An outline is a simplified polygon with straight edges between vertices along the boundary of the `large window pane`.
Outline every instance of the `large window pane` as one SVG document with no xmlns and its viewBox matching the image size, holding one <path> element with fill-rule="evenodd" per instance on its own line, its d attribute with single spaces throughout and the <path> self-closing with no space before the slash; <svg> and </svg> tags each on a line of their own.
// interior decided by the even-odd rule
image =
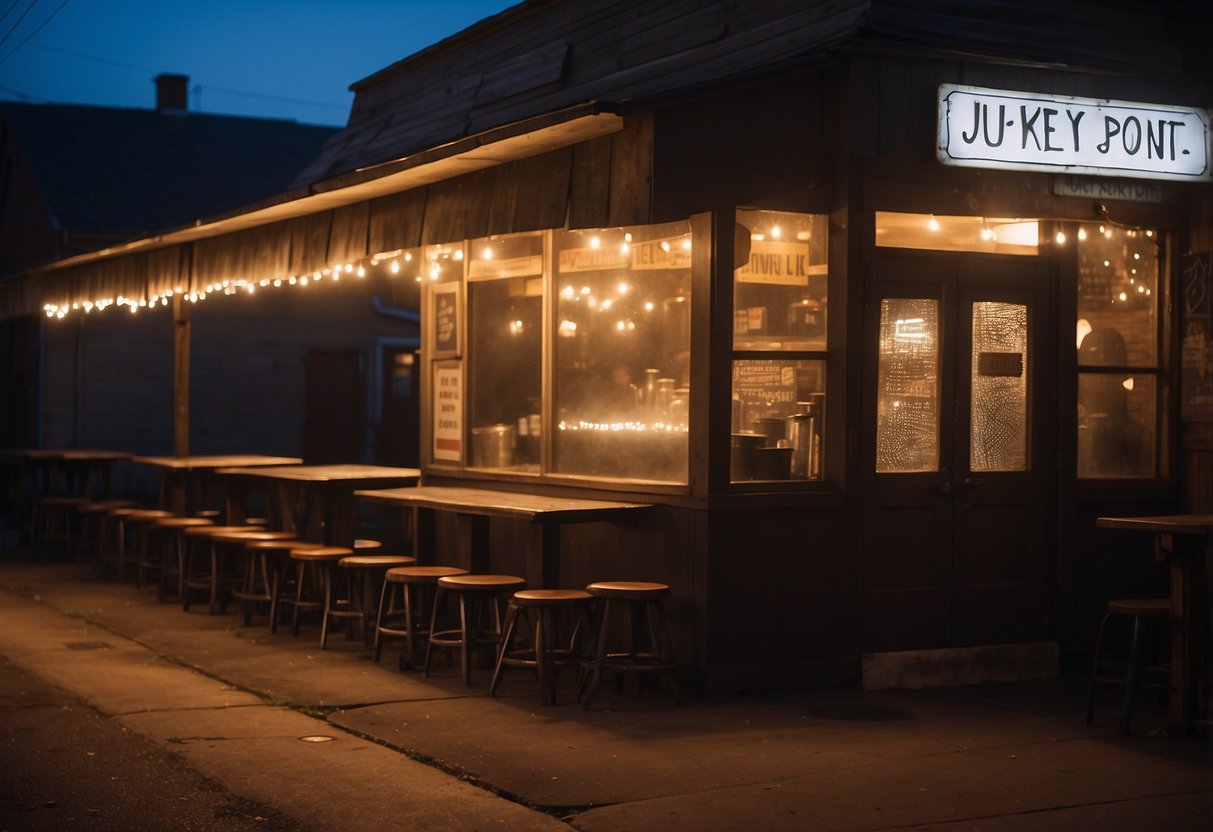
<svg viewBox="0 0 1213 832">
<path fill-rule="evenodd" d="M 1077 339 L 1079 364 L 1089 366 L 1156 367 L 1158 360 L 1158 326 L 1157 317 L 1159 262 L 1156 233 L 1150 230 L 1116 228 L 1110 225 L 1096 226 L 1080 227 L 1077 240 L 1078 262 Z"/>
<path fill-rule="evenodd" d="M 734 272 L 734 350 L 822 350 L 826 349 L 827 277 L 827 216 L 756 210 L 737 210 L 739 245 L 748 238 L 748 257 L 745 264 Z"/>
<path fill-rule="evenodd" d="M 471 467 L 501 468 L 538 473 L 540 460 L 541 364 L 543 296 L 543 234 L 532 234 L 471 241 L 467 266 L 470 378 L 468 383 Z"/>
<path fill-rule="evenodd" d="M 1078 380 L 1078 476 L 1085 478 L 1147 478 L 1156 476 L 1157 377 L 1152 374 L 1136 374 L 1080 372 Z"/>
<path fill-rule="evenodd" d="M 822 475 L 821 453 L 825 411 L 825 362 L 819 360 L 739 359 L 733 361 L 732 408 L 731 476 L 732 481 L 801 479 L 820 479 Z"/>
<path fill-rule="evenodd" d="M 677 482 L 687 480 L 687 413 L 689 400 L 691 235 L 686 222 L 659 225 L 556 233 L 555 402 L 554 470 L 560 473 Z"/>
<path fill-rule="evenodd" d="M 881 301 L 879 340 L 876 463 L 877 473 L 927 472 L 939 470 L 939 302 L 933 299 L 886 298 Z"/>
</svg>

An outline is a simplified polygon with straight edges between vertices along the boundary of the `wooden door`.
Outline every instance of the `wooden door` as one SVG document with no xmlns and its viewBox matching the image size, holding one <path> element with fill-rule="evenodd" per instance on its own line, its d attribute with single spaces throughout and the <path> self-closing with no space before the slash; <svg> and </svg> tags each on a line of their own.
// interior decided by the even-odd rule
<svg viewBox="0 0 1213 832">
<path fill-rule="evenodd" d="M 359 350 L 309 350 L 306 359 L 304 457 L 306 464 L 359 463 L 363 461 L 363 432 L 366 410 L 364 380 L 364 353 Z"/>
<path fill-rule="evenodd" d="M 420 378 L 416 347 L 386 344 L 381 346 L 381 366 L 380 391 L 381 411 L 376 440 L 376 462 L 383 465 L 418 468 L 420 460 L 419 436 Z"/>
<path fill-rule="evenodd" d="M 1049 419 L 1048 396 L 1051 360 L 1044 351 L 1051 346 L 1046 269 L 1038 259 L 878 250 L 874 295 L 866 317 L 862 520 L 860 532 L 860 639 L 865 652 L 1039 640 L 1048 636 L 1050 540 L 1049 449 L 1055 446 L 1056 419 Z"/>
</svg>

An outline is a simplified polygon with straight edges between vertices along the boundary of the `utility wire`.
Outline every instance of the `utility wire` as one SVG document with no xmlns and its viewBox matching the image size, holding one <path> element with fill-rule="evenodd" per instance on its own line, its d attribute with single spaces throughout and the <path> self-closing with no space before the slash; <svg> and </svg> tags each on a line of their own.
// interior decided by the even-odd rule
<svg viewBox="0 0 1213 832">
<path fill-rule="evenodd" d="M 2 22 L 13 10 L 18 4 L 21 0 L 13 0 L 13 2 L 0 17 L 0 22 Z"/>
<path fill-rule="evenodd" d="M 32 38 L 45 28 L 66 5 L 71 0 L 63 0 L 60 4 L 46 19 L 18 44 L 15 48 L 2 58 L 0 58 L 0 64 L 4 63 Z M 0 39 L 1 46 L 4 39 Z"/>
<path fill-rule="evenodd" d="M 120 68 L 155 74 L 158 70 L 143 66 L 136 65 L 101 57 L 39 43 L 30 43 L 29 45 L 38 49 L 105 64 Z"/>
<path fill-rule="evenodd" d="M 29 13 L 37 4 L 40 0 L 33 0 L 25 10 L 17 19 L 10 29 L 0 38 L 0 47 L 4 43 L 21 23 Z"/>
<path fill-rule="evenodd" d="M 48 103 L 50 99 L 26 93 L 4 85 L 0 85 L 0 90 L 8 93 L 24 101 L 32 101 L 44 103 Z"/>
</svg>

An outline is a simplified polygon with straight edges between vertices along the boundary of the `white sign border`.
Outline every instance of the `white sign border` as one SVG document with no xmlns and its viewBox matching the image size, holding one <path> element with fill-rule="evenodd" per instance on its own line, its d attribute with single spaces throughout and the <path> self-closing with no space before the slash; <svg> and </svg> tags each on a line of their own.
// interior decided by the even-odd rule
<svg viewBox="0 0 1213 832">
<path fill-rule="evenodd" d="M 946 166 L 1104 176 L 1190 182 L 1213 182 L 1213 167 L 1210 162 L 1213 152 L 1213 142 L 1210 137 L 1210 113 L 1205 109 L 1138 102 L 1044 94 L 946 83 L 939 85 L 937 95 L 937 121 L 936 154 L 938 161 Z M 1172 173 L 1111 166 L 1100 166 L 1076 164 L 1051 164 L 1043 162 L 1010 161 L 993 158 L 956 157 L 950 154 L 948 146 L 948 97 L 955 92 L 1063 104 L 1069 103 L 1092 107 L 1136 108 L 1158 112 L 1172 112 L 1197 117 L 1202 123 L 1204 135 L 1204 171 L 1199 174 Z"/>
</svg>

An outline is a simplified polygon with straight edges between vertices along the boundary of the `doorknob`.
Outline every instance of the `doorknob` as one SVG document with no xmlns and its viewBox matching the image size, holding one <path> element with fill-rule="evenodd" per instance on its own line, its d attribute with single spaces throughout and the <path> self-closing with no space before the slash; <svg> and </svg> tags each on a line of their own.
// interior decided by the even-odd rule
<svg viewBox="0 0 1213 832">
<path fill-rule="evenodd" d="M 961 490 L 966 491 L 974 490 L 982 487 L 986 484 L 985 480 L 978 478 L 965 476 L 957 480 L 957 484 Z"/>
<path fill-rule="evenodd" d="M 950 478 L 945 475 L 936 480 L 934 484 L 934 487 L 937 492 L 941 494 L 949 494 L 952 490 L 952 483 Z"/>
</svg>

